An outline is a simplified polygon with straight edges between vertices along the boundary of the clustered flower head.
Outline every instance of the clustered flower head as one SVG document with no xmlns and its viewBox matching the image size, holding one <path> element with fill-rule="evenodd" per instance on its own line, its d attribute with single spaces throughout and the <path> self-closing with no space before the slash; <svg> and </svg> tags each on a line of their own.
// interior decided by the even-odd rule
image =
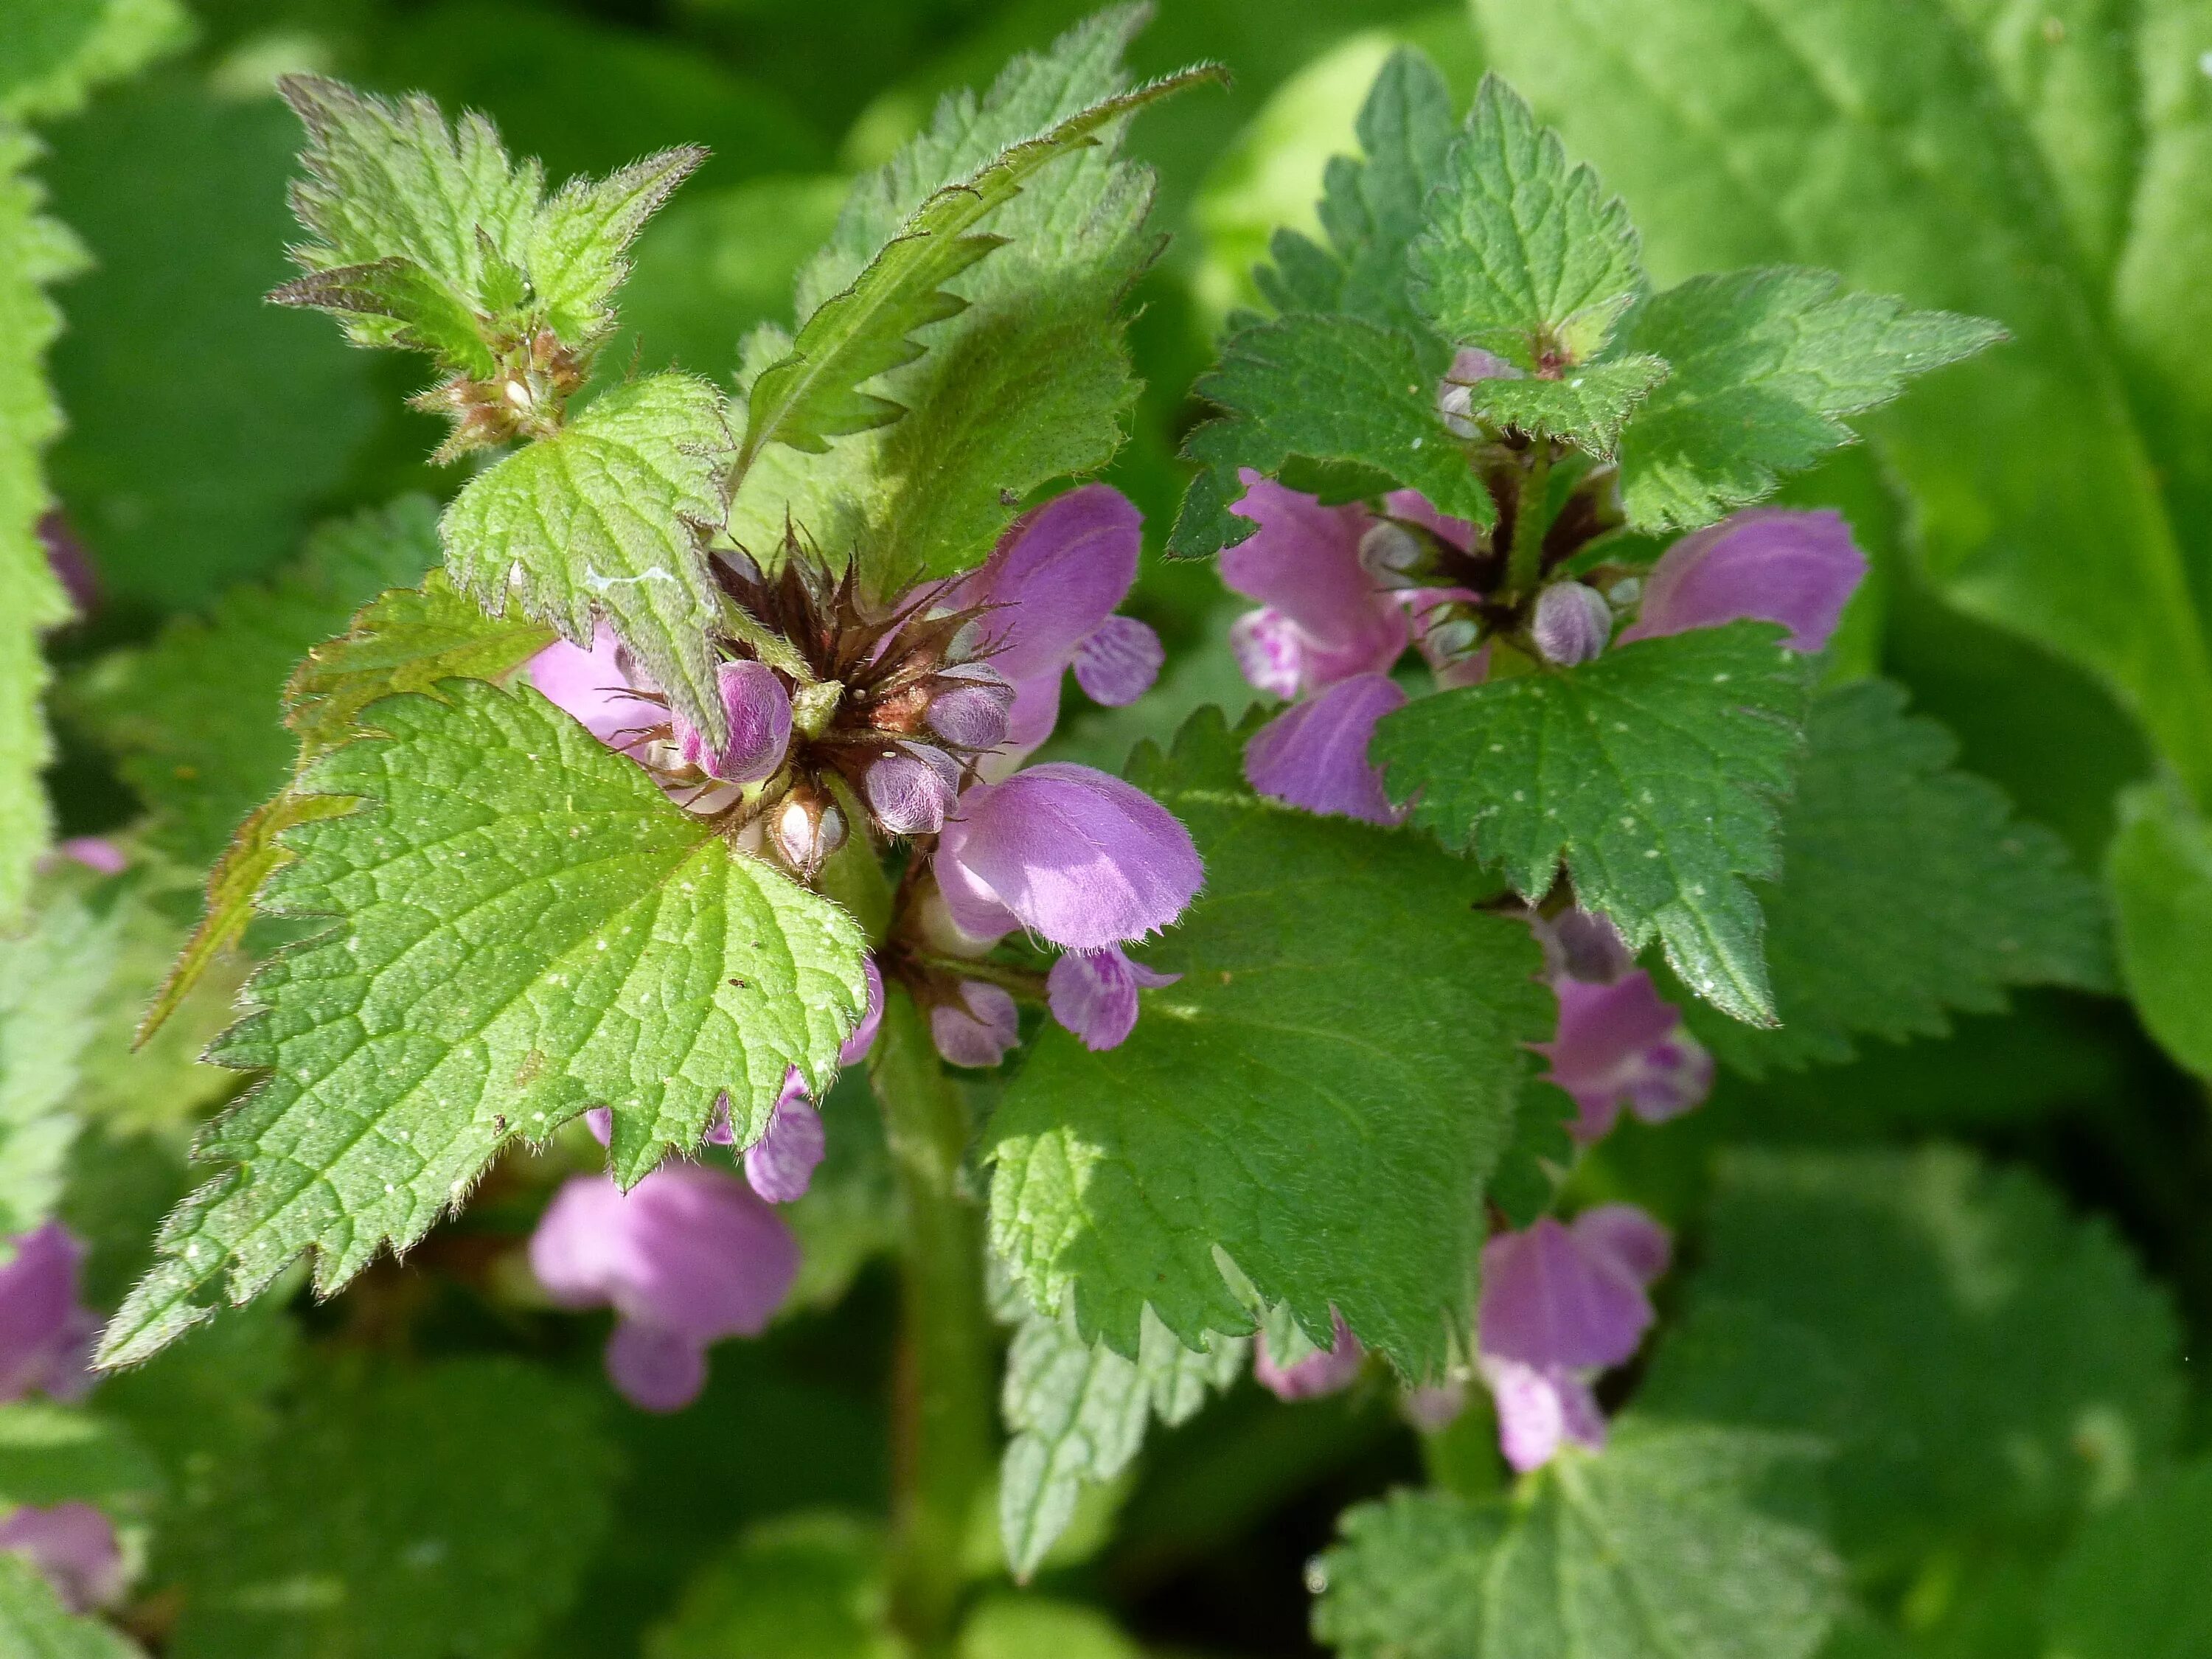
<svg viewBox="0 0 2212 1659">
<path fill-rule="evenodd" d="M 1220 559 L 1225 585 L 1259 605 L 1234 624 L 1231 641 L 1247 681 L 1288 704 L 1252 737 L 1244 753 L 1246 778 L 1261 793 L 1306 810 L 1389 825 L 1404 818 L 1367 753 L 1378 722 L 1407 701 L 1393 672 L 1415 649 L 1441 690 L 1483 683 L 1506 657 L 1522 672 L 1567 671 L 1632 642 L 1750 617 L 1782 623 L 1797 652 L 1824 649 L 1867 563 L 1836 513 L 1752 508 L 1680 538 L 1644 573 L 1593 562 L 1584 550 L 1621 523 L 1613 468 L 1599 466 L 1577 477 L 1541 539 L 1534 585 L 1511 592 L 1508 565 L 1518 489 L 1493 488 L 1500 520 L 1486 529 L 1443 516 L 1413 491 L 1388 495 L 1378 513 L 1360 503 L 1331 506 L 1247 471 L 1237 512 L 1259 528 Z M 1632 1358 L 1653 1316 L 1646 1288 L 1668 1265 L 1667 1231 L 1634 1206 L 1607 1204 L 1565 1225 L 1550 1218 L 1493 1236 L 1485 1249 L 1474 1368 L 1493 1395 L 1504 1457 L 1521 1472 L 1545 1464 L 1564 1443 L 1601 1448 L 1606 1423 L 1591 1384 L 1600 1373 Z M 1540 1046 L 1553 1081 L 1576 1102 L 1575 1139 L 1587 1145 L 1610 1133 L 1623 1111 L 1656 1124 L 1700 1104 L 1713 1083 L 1713 1060 L 1630 954 L 1611 922 L 1558 894 L 1528 910 L 1560 1010 L 1554 1039 Z M 1255 1376 L 1285 1400 L 1347 1387 L 1361 1368 L 1361 1346 L 1340 1321 L 1334 1345 L 1281 1364 L 1259 1342 Z M 1447 424 L 1465 438 L 1480 437 L 1466 387 L 1484 377 L 1520 372 L 1486 352 L 1462 351 L 1438 397 Z M 1441 1428 L 1464 1404 L 1462 1383 L 1409 1390 L 1407 1411 L 1423 1428 Z M 1477 469 L 1520 465 L 1503 447 L 1474 453 Z"/>
<path fill-rule="evenodd" d="M 1020 1039 L 1019 991 L 1094 1049 L 1115 1047 L 1134 1029 L 1141 990 L 1170 982 L 1126 950 L 1177 920 L 1201 885 L 1204 868 L 1187 830 L 1141 790 L 1095 769 L 1062 763 L 1026 763 L 1054 728 L 1068 672 L 1094 702 L 1124 705 L 1150 689 L 1164 653 L 1148 626 L 1115 613 L 1137 576 L 1142 519 L 1124 496 L 1097 484 L 1060 495 L 1014 524 L 983 566 L 965 576 L 877 596 L 789 537 L 773 571 L 740 552 L 714 561 L 731 615 L 717 672 L 729 731 L 719 744 L 683 720 L 604 631 L 590 650 L 557 643 L 532 660 L 532 683 L 602 740 L 647 769 L 675 800 L 721 826 L 735 845 L 811 881 L 859 836 L 870 857 L 907 848 L 891 927 L 870 963 L 871 1012 L 842 1058 L 855 1064 L 872 1036 L 887 974 L 916 1000 L 942 1057 L 957 1066 L 993 1067 Z M 648 1409 L 677 1409 L 698 1394 L 711 1342 L 757 1330 L 785 1297 L 797 1270 L 796 1243 L 769 1206 L 800 1197 L 823 1152 L 823 1124 L 794 1072 L 761 1140 L 744 1152 L 744 1182 L 702 1166 L 657 1170 L 624 1196 L 605 1177 L 578 1177 L 558 1194 L 532 1244 L 537 1276 L 564 1306 L 612 1305 L 619 1316 L 606 1358 L 617 1388 Z M 1047 971 L 1003 958 L 999 945 L 1014 933 L 1058 952 Z M 709 1139 L 731 1140 L 726 1113 Z"/>
<path fill-rule="evenodd" d="M 84 1248 L 59 1222 L 51 1222 L 8 1241 L 13 1256 L 0 1269 L 0 1404 L 18 1401 L 35 1393 L 64 1403 L 81 1400 L 91 1390 L 96 1379 L 88 1364 L 100 1320 L 81 1299 L 79 1281 Z M 125 1564 L 113 1526 L 104 1513 L 88 1503 L 69 1502 L 50 1506 L 21 1505 L 0 1513 L 0 1551 L 22 1555 L 47 1579 L 64 1605 L 79 1613 L 115 1602 L 125 1587 Z"/>
</svg>

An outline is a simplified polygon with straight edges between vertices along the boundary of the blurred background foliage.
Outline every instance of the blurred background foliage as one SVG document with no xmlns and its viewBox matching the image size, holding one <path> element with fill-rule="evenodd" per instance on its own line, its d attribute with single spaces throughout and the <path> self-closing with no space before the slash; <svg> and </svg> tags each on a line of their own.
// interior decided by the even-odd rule
<svg viewBox="0 0 2212 1659">
<path fill-rule="evenodd" d="M 191 46 L 41 128 L 52 205 L 94 258 L 57 295 L 68 319 L 51 368 L 70 425 L 49 459 L 66 523 L 98 575 L 100 603 L 50 644 L 63 671 L 53 789 L 63 835 L 118 832 L 138 816 L 132 766 L 204 767 L 216 818 L 281 782 L 287 745 L 268 740 L 289 660 L 367 597 L 338 560 L 295 566 L 315 525 L 415 492 L 450 495 L 461 475 L 426 466 L 438 424 L 406 409 L 411 362 L 347 349 L 325 319 L 262 302 L 284 277 L 297 124 L 269 90 L 275 74 L 303 68 L 485 111 L 556 178 L 696 140 L 714 156 L 646 233 L 602 374 L 672 363 L 727 380 L 743 332 L 789 315 L 792 273 L 828 233 L 846 184 L 921 125 L 939 96 L 1053 39 L 1087 0 L 198 0 Z M 854 1601 L 849 1626 L 813 1638 L 823 1654 L 868 1654 L 868 1516 L 884 1502 L 891 1284 L 878 1261 L 884 1181 L 875 1115 L 856 1075 L 830 1105 L 832 1162 L 795 1218 L 811 1252 L 799 1304 L 763 1340 L 719 1348 L 706 1397 L 667 1419 L 621 1408 L 599 1380 L 600 1324 L 532 1308 L 516 1255 L 549 1187 L 592 1149 L 502 1166 L 463 1218 L 327 1306 L 267 1301 L 103 1390 L 103 1404 L 161 1474 L 117 1474 L 165 1493 L 145 1584 L 191 1581 L 193 1596 L 145 1613 L 171 1655 L 574 1656 L 744 1653 L 745 1583 L 816 1584 L 808 1607 Z M 1542 47 L 1487 54 L 1465 9 L 1409 0 L 1166 0 L 1134 54 L 1140 74 L 1218 57 L 1237 80 L 1145 116 L 1131 148 L 1158 168 L 1165 256 L 1139 286 L 1133 342 L 1147 390 L 1113 478 L 1146 512 L 1149 556 L 1135 604 L 1170 652 L 1158 696 L 1065 720 L 1054 751 L 1109 767 L 1201 704 L 1249 700 L 1222 642 L 1237 608 L 1210 568 L 1156 556 L 1186 476 L 1175 448 L 1200 411 L 1188 392 L 1276 225 L 1310 228 L 1325 158 L 1349 149 L 1358 102 L 1394 44 L 1419 43 L 1466 97 L 1489 61 L 1513 70 Z M 1577 1172 L 1578 1196 L 1631 1196 L 1695 1233 L 1723 1146 L 1965 1142 L 2044 1176 L 2075 1209 L 2105 1215 L 2177 1302 L 2193 1353 L 2212 1331 L 2212 1125 L 2203 1098 L 2113 1000 L 2041 994 L 1905 1048 L 1869 1042 L 1853 1064 L 1722 1085 L 1711 1105 L 1660 1133 L 1628 1124 Z M 1308 1653 L 1304 1567 L 1346 1504 L 1421 1474 L 1421 1449 L 1379 1385 L 1291 1410 L 1246 1383 L 1153 1445 L 1063 1543 L 1044 1583 L 1068 1601 L 1097 1603 L 1159 1652 Z M 1879 569 L 1844 635 L 1850 664 L 1882 666 L 1960 737 L 1966 765 L 1997 781 L 2094 867 L 2112 830 L 2114 794 L 2153 765 L 2137 726 L 2080 669 L 1949 604 L 1917 557 L 1920 520 L 1885 452 L 1856 448 L 1790 487 L 1789 501 L 1843 506 Z M 94 1244 L 91 1300 L 112 1307 L 185 1181 L 182 1143 L 231 1081 L 192 1061 L 235 984 L 210 985 L 161 1045 L 125 1061 L 118 1030 L 86 1042 L 82 1073 L 96 1121 L 75 1150 L 64 1214 Z M 264 708 L 208 711 L 208 755 L 145 757 L 127 731 L 132 699 L 190 699 L 197 618 L 243 617 L 270 638 Z M 146 851 L 110 1001 L 118 1024 L 150 989 L 211 845 L 175 824 Z M 1122 1655 L 1127 1642 L 1066 1610 L 1036 1626 L 1012 1610 L 970 1644 L 984 1654 Z M 1922 1597 L 1962 1631 L 2017 1594 L 1966 1565 Z M 1663 280 L 1711 259 L 1666 239 L 1667 204 L 1630 192 Z M 1482 4 L 1492 45 L 1516 27 L 1507 9 Z M 1607 154 L 1608 184 L 1658 188 Z M 449 1455 L 387 1459 L 392 1439 Z M 2185 1442 L 2206 1437 L 2202 1386 Z"/>
</svg>

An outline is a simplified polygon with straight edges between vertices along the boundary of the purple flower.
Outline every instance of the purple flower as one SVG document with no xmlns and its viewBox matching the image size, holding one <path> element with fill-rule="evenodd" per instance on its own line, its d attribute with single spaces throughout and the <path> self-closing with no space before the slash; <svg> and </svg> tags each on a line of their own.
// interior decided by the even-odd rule
<svg viewBox="0 0 2212 1659">
<path fill-rule="evenodd" d="M 1144 623 L 1113 616 L 1135 580 L 1141 540 L 1141 516 L 1133 504 L 1110 487 L 1094 483 L 1061 495 L 1015 523 L 982 568 L 952 587 L 944 601 L 953 608 L 991 606 L 977 622 L 970 657 L 986 662 L 1015 688 L 1006 744 L 1022 754 L 1045 740 L 1056 722 L 1062 677 L 1073 663 L 1087 695 L 1105 704 L 1132 702 L 1150 687 L 1162 656 L 1157 639 Z"/>
<path fill-rule="evenodd" d="M 887 750 L 869 765 L 863 780 L 868 804 L 881 828 L 894 835 L 912 836 L 933 833 L 940 829 L 957 795 L 961 774 L 960 764 L 944 750 L 929 744 L 906 743 Z"/>
<path fill-rule="evenodd" d="M 1119 1047 L 1133 1029 L 1139 1012 L 1139 989 L 1174 984 L 1182 975 L 1158 973 L 1127 957 L 1116 945 L 1095 951 L 1069 951 L 1058 957 L 1048 977 L 1048 998 L 1053 1018 L 1095 1052 Z"/>
<path fill-rule="evenodd" d="M 1406 703 L 1406 696 L 1386 673 L 1362 674 L 1332 685 L 1311 700 L 1295 705 L 1255 733 L 1244 753 L 1244 775 L 1258 793 L 1316 813 L 1335 813 L 1381 825 L 1401 822 L 1405 810 L 1392 806 L 1384 791 L 1382 772 L 1368 760 L 1368 748 L 1379 719 Z"/>
<path fill-rule="evenodd" d="M 775 670 L 758 661 L 725 661 L 717 666 L 718 684 L 729 728 L 728 740 L 718 750 L 709 750 L 703 734 L 678 714 L 671 718 L 673 733 L 683 759 L 720 781 L 738 784 L 758 783 L 772 776 L 781 764 L 793 732 L 793 714 L 789 695 Z"/>
<path fill-rule="evenodd" d="M 983 981 L 969 980 L 957 983 L 957 1003 L 939 1003 L 930 1009 L 932 1038 L 941 1056 L 953 1065 L 980 1069 L 995 1066 L 1018 1041 L 1018 1011 L 1011 995 L 1002 988 Z"/>
<path fill-rule="evenodd" d="M 557 641 L 532 657 L 526 665 L 532 684 L 544 696 L 574 717 L 605 744 L 628 752 L 638 747 L 642 733 L 667 723 L 668 713 L 661 704 L 634 695 L 641 683 L 629 669 L 628 656 L 606 623 L 600 623 L 588 653 L 565 641 Z"/>
<path fill-rule="evenodd" d="M 100 598 L 99 580 L 83 546 L 73 534 L 62 514 L 57 510 L 46 513 L 39 520 L 37 529 L 50 568 L 68 593 L 77 617 L 89 617 L 97 607 Z"/>
<path fill-rule="evenodd" d="M 88 1364 L 100 1320 L 80 1301 L 79 1279 L 84 1247 L 57 1221 L 48 1221 L 38 1229 L 14 1238 L 15 1255 L 0 1271 L 0 1402 L 19 1400 L 35 1390 L 64 1401 L 80 1400 L 94 1384 Z"/>
<path fill-rule="evenodd" d="M 1646 580 L 1638 620 L 1620 636 L 1621 644 L 1751 617 L 1780 623 L 1791 630 L 1787 644 L 1797 652 L 1817 652 L 1826 646 L 1846 603 L 1863 577 L 1868 565 L 1841 515 L 1832 510 L 1807 511 L 1759 507 L 1740 512 L 1681 538 L 1656 562 Z"/>
<path fill-rule="evenodd" d="M 125 1584 L 124 1562 L 113 1526 L 101 1510 L 83 1502 L 67 1502 L 50 1507 L 20 1506 L 0 1519 L 0 1550 L 24 1557 L 48 1582 L 63 1604 L 73 1613 L 83 1613 L 120 1600 Z"/>
<path fill-rule="evenodd" d="M 1596 1450 L 1604 1443 L 1605 1425 L 1589 1384 L 1595 1373 L 1631 1358 L 1654 1316 L 1646 1288 L 1668 1266 L 1672 1245 L 1664 1229 L 1634 1206 L 1607 1205 L 1587 1212 L 1569 1226 L 1547 1217 L 1525 1231 L 1498 1234 L 1484 1247 L 1478 1342 L 1480 1368 L 1497 1401 L 1502 1450 L 1513 1467 L 1524 1473 L 1547 1462 L 1565 1439 Z"/>
<path fill-rule="evenodd" d="M 744 1182 L 719 1170 L 673 1163 L 650 1173 L 627 1194 L 605 1176 L 576 1176 L 562 1186 L 531 1239 L 528 1256 L 536 1276 L 557 1304 L 574 1309 L 611 1304 L 618 1316 L 605 1358 L 616 1389 L 641 1408 L 660 1413 L 678 1410 L 696 1398 L 705 1382 L 707 1347 L 717 1340 L 759 1332 L 787 1295 L 799 1265 L 799 1246 L 780 1217 Z"/>
<path fill-rule="evenodd" d="M 860 1020 L 840 1048 L 839 1060 L 841 1066 L 855 1065 L 869 1054 L 880 1026 L 884 1009 L 884 990 L 883 977 L 872 955 L 864 957 L 864 971 L 867 989 L 867 1001 Z"/>
<path fill-rule="evenodd" d="M 1608 917 L 1571 907 L 1550 918 L 1532 914 L 1529 922 L 1545 953 L 1547 975 L 1555 978 L 1565 975 L 1595 983 L 1612 983 L 1634 971 L 1634 959 Z"/>
<path fill-rule="evenodd" d="M 1278 1364 L 1271 1354 L 1264 1331 L 1255 1340 L 1253 1358 L 1255 1380 L 1285 1401 L 1293 1401 L 1326 1395 L 1346 1389 L 1356 1377 L 1364 1364 L 1364 1351 L 1340 1315 L 1334 1315 L 1334 1341 L 1329 1350 L 1317 1350 L 1286 1365 Z"/>
<path fill-rule="evenodd" d="M 746 1179 L 757 1194 L 772 1203 L 793 1202 L 807 1192 L 814 1170 L 824 1157 L 825 1139 L 823 1122 L 796 1068 L 789 1071 L 765 1133 L 743 1156 Z"/>
<path fill-rule="evenodd" d="M 1580 582 L 1563 581 L 1547 586 L 1539 595 L 1529 629 L 1532 639 L 1544 659 L 1559 666 L 1571 666 L 1591 659 L 1604 651 L 1611 634 L 1612 613 L 1603 596 Z"/>
<path fill-rule="evenodd" d="M 1361 538 L 1372 521 L 1362 506 L 1328 507 L 1245 468 L 1240 474 L 1247 492 L 1231 510 L 1260 526 L 1255 534 L 1219 555 L 1221 578 L 1232 590 L 1260 602 L 1263 609 L 1240 620 L 1231 637 L 1242 670 L 1256 687 L 1289 699 L 1358 675 L 1385 672 L 1407 647 L 1411 634 L 1404 609 L 1381 586 L 1360 560 Z"/>
<path fill-rule="evenodd" d="M 117 875 L 128 866 L 128 859 L 122 850 L 106 837 L 87 836 L 64 838 L 55 843 L 54 854 L 102 876 Z"/>
<path fill-rule="evenodd" d="M 1711 1055 L 1685 1029 L 1679 1011 L 1660 996 L 1649 975 L 1634 969 L 1611 983 L 1592 983 L 1565 975 L 1553 981 L 1561 1009 L 1556 1039 L 1537 1048 L 1552 1060 L 1549 1079 L 1576 1099 L 1581 1115 L 1574 1133 L 1587 1144 L 1610 1132 L 1624 1104 L 1644 1122 L 1661 1122 L 1698 1106 L 1709 1092 L 1715 1073 Z"/>
<path fill-rule="evenodd" d="M 1197 893 L 1204 869 L 1188 830 L 1154 799 L 1128 784 L 1087 767 L 1054 762 L 1019 771 L 1001 782 L 969 787 L 945 825 L 933 866 L 950 915 L 963 932 L 979 939 L 996 939 L 1020 926 L 1066 949 L 1091 951 L 1136 940 L 1173 922 Z"/>
<path fill-rule="evenodd" d="M 1006 741 L 1016 690 L 997 671 L 980 663 L 960 663 L 940 671 L 924 717 L 933 733 L 957 748 L 979 752 L 995 749 Z"/>
</svg>

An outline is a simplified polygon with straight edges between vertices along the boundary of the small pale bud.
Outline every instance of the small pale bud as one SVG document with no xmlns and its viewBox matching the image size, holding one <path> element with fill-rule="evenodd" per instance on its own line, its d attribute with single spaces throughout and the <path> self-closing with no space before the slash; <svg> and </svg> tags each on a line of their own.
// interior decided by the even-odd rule
<svg viewBox="0 0 2212 1659">
<path fill-rule="evenodd" d="M 812 879 L 823 865 L 844 842 L 848 830 L 842 815 L 833 800 L 816 789 L 803 786 L 793 789 L 774 811 L 769 832 L 779 853 L 805 879 Z"/>
<path fill-rule="evenodd" d="M 1604 599 L 1593 589 L 1578 582 L 1565 581 L 1545 587 L 1538 599 L 1529 633 L 1539 652 L 1549 662 L 1566 667 L 1591 659 L 1602 652 L 1609 640 L 1613 615 Z"/>
<path fill-rule="evenodd" d="M 1393 520 L 1378 520 L 1363 533 L 1358 546 L 1359 562 L 1369 575 L 1382 585 L 1401 586 L 1417 579 L 1429 564 L 1431 550 L 1415 533 Z"/>
</svg>

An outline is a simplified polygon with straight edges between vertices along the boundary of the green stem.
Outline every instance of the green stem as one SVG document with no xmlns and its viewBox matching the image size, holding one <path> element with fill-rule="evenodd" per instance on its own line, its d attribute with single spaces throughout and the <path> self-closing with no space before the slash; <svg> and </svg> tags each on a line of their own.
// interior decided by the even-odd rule
<svg viewBox="0 0 2212 1659">
<path fill-rule="evenodd" d="M 765 625 L 734 600 L 726 600 L 720 605 L 720 623 L 732 636 L 752 647 L 758 659 L 790 675 L 803 688 L 817 683 L 811 665 L 790 641 Z"/>
<path fill-rule="evenodd" d="M 1540 580 L 1543 537 L 1547 526 L 1545 508 L 1553 461 L 1551 441 L 1540 438 L 1534 441 L 1530 464 L 1519 486 L 1512 540 L 1509 552 L 1507 587 L 1515 597 L 1533 592 Z"/>
<path fill-rule="evenodd" d="M 949 1649 L 959 1613 L 966 1535 L 992 1478 L 994 1453 L 993 1338 L 982 1278 L 982 1215 L 960 1189 L 960 1170 L 970 1130 L 966 1102 L 938 1060 L 923 1014 L 902 987 L 889 987 L 871 1076 L 884 1115 L 901 1209 L 902 1296 L 893 1403 L 894 1481 L 892 1579 L 894 1617 L 903 1633 L 925 1655 Z"/>
</svg>

